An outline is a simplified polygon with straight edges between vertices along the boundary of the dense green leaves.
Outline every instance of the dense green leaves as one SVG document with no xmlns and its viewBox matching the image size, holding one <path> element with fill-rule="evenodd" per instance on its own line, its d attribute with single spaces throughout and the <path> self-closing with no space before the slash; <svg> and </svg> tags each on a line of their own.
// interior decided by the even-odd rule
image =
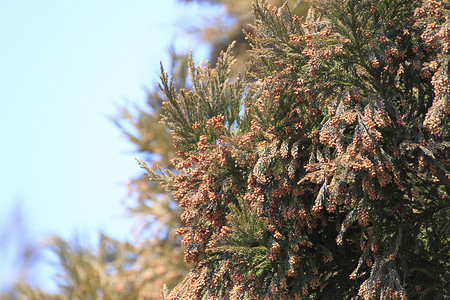
<svg viewBox="0 0 450 300">
<path fill-rule="evenodd" d="M 190 70 L 195 92 L 188 94 L 181 91 L 177 97 L 164 76 L 163 88 L 168 94 L 165 122 L 174 131 L 175 143 L 179 149 L 176 166 L 181 174 L 171 177 L 174 196 L 184 211 L 181 218 L 187 226 L 179 230 L 187 247 L 184 260 L 198 263 L 184 282 L 168 295 L 169 299 L 245 298 L 264 299 L 338 298 L 393 299 L 420 297 L 419 290 L 434 298 L 443 297 L 448 279 L 448 256 L 442 252 L 448 249 L 448 198 L 449 189 L 448 112 L 448 74 L 441 71 L 449 63 L 447 58 L 436 58 L 448 54 L 448 41 L 432 39 L 427 27 L 446 37 L 447 4 L 433 1 L 323 1 L 315 1 L 304 22 L 291 13 L 287 5 L 276 9 L 258 0 L 254 5 L 255 27 L 246 35 L 251 45 L 248 77 L 243 78 L 247 88 L 242 87 L 226 101 L 215 98 L 226 105 L 210 106 L 207 96 L 215 91 L 211 74 L 225 68 Z M 238 102 L 250 126 L 227 127 L 229 117 L 227 106 Z M 215 131 L 194 131 L 196 122 L 201 125 L 215 123 Z M 419 281 L 412 273 L 430 269 L 434 272 L 423 272 Z M 232 193 L 225 193 L 225 182 L 231 183 Z M 426 282 L 435 282 L 434 286 L 425 288 Z M 262 253 L 249 256 L 257 248 Z M 430 248 L 431 239 L 439 246 Z M 215 279 L 221 273 L 220 283 Z"/>
<path fill-rule="evenodd" d="M 234 61 L 231 44 L 213 65 L 206 63 L 196 67 L 191 56 L 183 60 L 192 83 L 187 84 L 186 75 L 171 77 L 162 69 L 160 93 L 149 103 L 154 112 L 140 111 L 140 117 L 135 120 L 130 115 L 124 115 L 140 129 L 141 136 L 127 135 L 144 150 L 158 155 L 152 162 L 142 164 L 152 181 L 148 185 L 141 180 L 136 181 L 145 192 L 134 212 L 151 215 L 164 225 L 157 238 L 148 245 L 116 256 L 100 255 L 102 263 L 114 266 L 94 278 L 113 276 L 123 269 L 137 271 L 125 281 L 140 298 L 156 297 L 145 288 L 160 286 L 162 281 L 179 282 L 172 290 L 163 290 L 165 299 L 447 299 L 450 276 L 449 254 L 450 248 L 450 167 L 449 120 L 450 4 L 446 1 L 418 0 L 316 0 L 304 20 L 293 13 L 288 4 L 278 7 L 270 6 L 265 0 L 253 3 L 254 26 L 246 29 L 246 37 L 252 47 L 245 73 L 237 77 L 231 72 Z M 81 279 L 74 264 L 67 264 L 64 255 L 60 255 L 71 280 Z M 179 262 L 181 245 L 185 245 L 184 258 L 191 270 L 180 283 L 185 269 Z M 99 259 L 86 252 L 78 258 L 89 258 L 86 270 Z M 145 124 L 155 129 L 159 137 L 143 135 L 149 131 Z M 130 253 L 130 267 L 121 267 L 126 253 Z M 83 290 L 99 298 L 98 290 L 93 289 Z M 98 287 L 109 280 L 105 280 L 93 284 Z M 175 260 L 170 260 L 168 253 L 175 255 Z M 77 281 L 67 287 L 81 285 Z M 173 139 L 173 148 L 166 144 Z M 174 236 L 173 227 L 181 237 Z M 138 123 L 148 116 L 148 122 Z M 168 194 L 163 198 L 162 187 Z M 162 117 L 162 125 L 156 125 Z"/>
</svg>

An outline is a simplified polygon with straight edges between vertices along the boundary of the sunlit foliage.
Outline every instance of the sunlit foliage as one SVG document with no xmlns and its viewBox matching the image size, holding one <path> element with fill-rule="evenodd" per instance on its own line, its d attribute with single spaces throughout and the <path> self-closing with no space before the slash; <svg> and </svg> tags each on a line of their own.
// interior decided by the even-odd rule
<svg viewBox="0 0 450 300">
<path fill-rule="evenodd" d="M 61 295 L 49 295 L 23 286 L 23 298 L 46 299 L 247 299 L 449 299 L 450 153 L 449 129 L 450 3 L 446 0 L 320 0 L 312 2 L 306 18 L 297 15 L 291 3 L 280 6 L 260 0 L 253 4 L 254 25 L 245 28 L 245 40 L 250 46 L 245 69 L 241 66 L 233 70 L 236 44 L 229 45 L 214 61 L 196 66 L 191 57 L 173 54 L 172 78 L 162 69 L 160 89 L 150 90 L 147 108 L 124 109 L 117 123 L 141 152 L 148 155 L 141 162 L 149 178 L 137 178 L 130 183 L 130 193 L 136 197 L 129 212 L 143 218 L 153 234 L 148 241 L 136 246 L 102 237 L 99 249 L 93 251 L 56 239 L 53 245 L 64 269 Z M 232 17 L 242 14 L 237 8 L 243 1 L 222 1 Z"/>
<path fill-rule="evenodd" d="M 278 9 L 260 1 L 252 5 L 256 23 L 247 36 L 252 48 L 247 72 L 236 80 L 230 82 L 229 74 L 233 61 L 230 49 L 221 55 L 215 67 L 189 64 L 193 90 L 177 90 L 163 70 L 162 87 L 167 100 L 163 103 L 163 122 L 172 132 L 177 155 L 172 161 L 178 172 L 159 173 L 149 169 L 149 176 L 165 185 L 182 209 L 181 219 L 185 225 L 177 230 L 186 246 L 185 262 L 196 264 L 185 279 L 166 299 L 347 299 L 354 297 L 365 299 L 441 299 L 448 296 L 449 272 L 449 193 L 450 189 L 449 148 L 449 3 L 436 1 L 344 1 L 324 0 L 315 2 L 304 21 L 292 13 L 286 4 Z"/>
</svg>

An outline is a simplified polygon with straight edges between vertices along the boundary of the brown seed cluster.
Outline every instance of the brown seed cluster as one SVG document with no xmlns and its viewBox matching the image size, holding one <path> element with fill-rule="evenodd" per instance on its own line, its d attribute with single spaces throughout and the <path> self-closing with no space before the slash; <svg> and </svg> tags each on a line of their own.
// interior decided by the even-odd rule
<svg viewBox="0 0 450 300">
<path fill-rule="evenodd" d="M 224 122 L 225 118 L 222 114 L 218 114 L 220 115 L 211 118 L 207 121 L 206 126 L 207 130 L 209 128 L 213 128 L 217 131 L 221 129 L 224 129 Z"/>
</svg>

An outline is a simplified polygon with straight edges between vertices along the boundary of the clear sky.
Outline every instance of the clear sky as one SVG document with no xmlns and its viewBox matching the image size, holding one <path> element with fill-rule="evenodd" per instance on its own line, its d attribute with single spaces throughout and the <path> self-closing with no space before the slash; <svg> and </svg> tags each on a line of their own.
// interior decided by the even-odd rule
<svg viewBox="0 0 450 300">
<path fill-rule="evenodd" d="M 76 233 L 91 237 L 101 230 L 119 239 L 129 238 L 131 221 L 125 217 L 125 210 L 121 202 L 126 195 L 125 182 L 142 171 L 134 160 L 134 149 L 109 119 L 126 103 L 144 103 L 145 89 L 158 79 L 160 59 L 168 65 L 167 49 L 172 41 L 183 49 L 196 49 L 198 41 L 186 38 L 179 29 L 188 19 L 191 25 L 202 21 L 191 17 L 202 8 L 177 4 L 175 0 L 166 1 L 146 0 L 79 0 L 75 1 L 53 0 L 17 1 L 0 1 L 0 227 L 0 232 L 9 230 L 8 217 L 16 204 L 20 204 L 29 231 L 38 241 L 53 232 L 69 239 Z M 12 267 L 3 258 L 0 262 L 0 290 L 8 278 Z M 51 279 L 44 276 L 37 282 L 47 288 Z M 207 53 L 204 47 L 196 52 L 196 58 Z"/>
</svg>

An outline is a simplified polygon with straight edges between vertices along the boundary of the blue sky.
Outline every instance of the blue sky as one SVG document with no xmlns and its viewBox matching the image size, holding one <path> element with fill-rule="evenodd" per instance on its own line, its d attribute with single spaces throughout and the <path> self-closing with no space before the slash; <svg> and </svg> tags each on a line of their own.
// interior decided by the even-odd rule
<svg viewBox="0 0 450 300">
<path fill-rule="evenodd" d="M 193 49 L 197 57 L 205 56 L 207 52 L 204 46 L 199 49 L 198 41 L 187 37 L 179 30 L 188 20 L 191 25 L 202 20 L 191 17 L 200 12 L 205 13 L 204 8 L 188 5 L 179 5 L 175 1 L 133 0 L 27 1 L 12 1 L 0 1 L 0 173 L 0 232 L 8 228 L 8 217 L 15 206 L 20 205 L 30 234 L 39 241 L 53 232 L 69 239 L 76 233 L 93 238 L 101 230 L 119 239 L 130 238 L 131 220 L 125 217 L 125 209 L 121 202 L 126 195 L 125 182 L 142 171 L 134 160 L 134 149 L 109 119 L 126 103 L 144 103 L 145 89 L 158 79 L 160 59 L 168 65 L 167 49 L 172 41 L 181 50 Z M 11 264 L 4 260 L 0 264 L 0 289 L 10 277 Z M 36 283 L 52 289 L 48 273 Z"/>
</svg>

